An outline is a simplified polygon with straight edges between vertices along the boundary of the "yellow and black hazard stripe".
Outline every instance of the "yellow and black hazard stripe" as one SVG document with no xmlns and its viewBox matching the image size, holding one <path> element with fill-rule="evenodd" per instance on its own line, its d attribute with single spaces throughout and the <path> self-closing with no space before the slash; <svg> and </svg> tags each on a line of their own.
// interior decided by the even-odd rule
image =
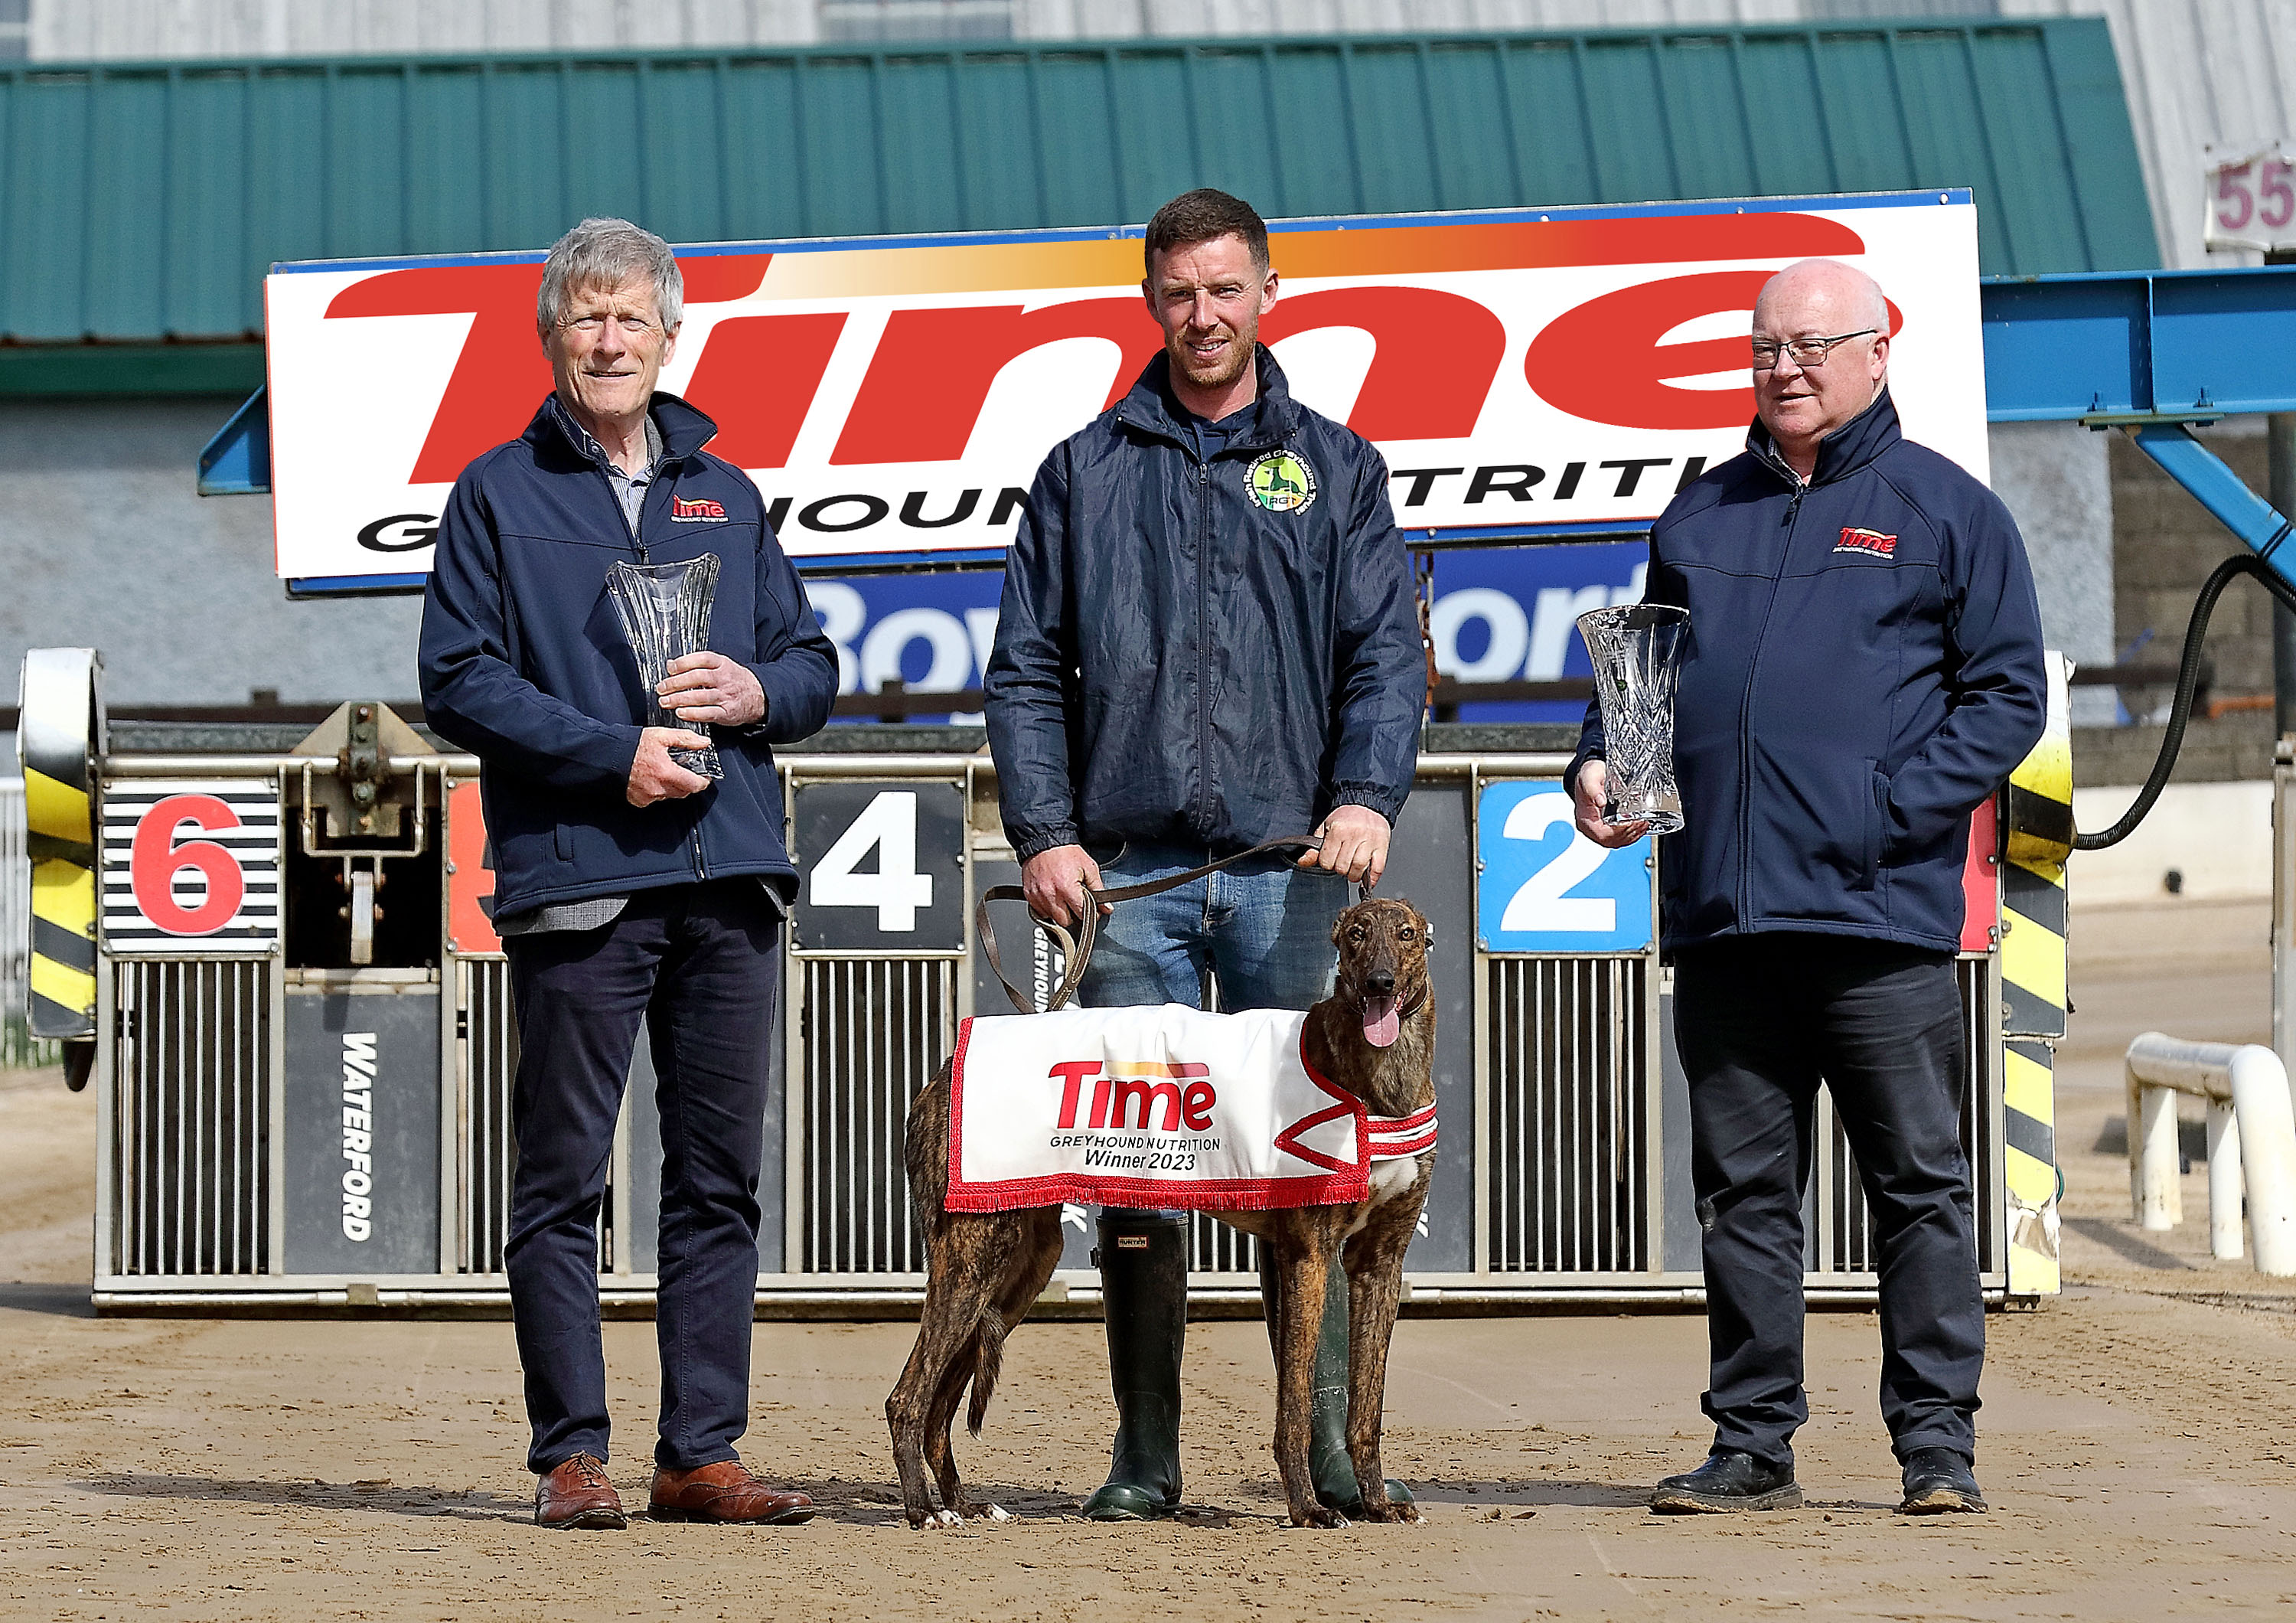
<svg viewBox="0 0 2296 1623">
<path fill-rule="evenodd" d="M 2047 718 L 2042 740 L 2012 774 L 2005 798 L 2000 967 L 2007 1009 L 2004 1030 L 2010 1036 L 2055 1038 L 2063 1035 L 2066 1001 L 2066 861 L 2072 848 L 2071 763 L 2067 696 L 2068 667 L 2062 655 L 2051 652 L 2048 661 Z"/>
<path fill-rule="evenodd" d="M 2067 895 L 2063 866 L 2030 862 L 2011 856 L 2002 867 L 2002 934 L 1999 961 L 2006 1012 L 2003 1030 L 2009 1035 L 2055 1039 L 2064 1035 L 2067 992 Z"/>
<path fill-rule="evenodd" d="M 26 773 L 27 810 L 32 859 L 32 929 L 30 977 L 30 1027 L 33 1035 L 44 1038 L 86 1037 L 94 1034 L 96 993 L 95 891 L 93 844 L 87 835 L 90 797 L 86 791 L 27 767 Z"/>
<path fill-rule="evenodd" d="M 97 957 L 94 770 L 100 726 L 96 713 L 97 656 L 92 649 L 43 648 L 26 653 L 19 739 L 24 776 L 32 894 L 29 1020 L 34 1037 L 86 1040 L 95 1035 Z"/>
<path fill-rule="evenodd" d="M 2054 1294 L 2060 1289 L 2058 1215 L 2060 1177 L 2054 1157 L 2053 1048 L 2046 1040 L 2011 1038 L 2004 1046 L 2004 1174 L 2008 1208 L 2007 1290 L 2017 1297 Z"/>
<path fill-rule="evenodd" d="M 2065 861 L 2072 848 L 2071 765 L 2065 661 L 2049 653 L 2047 723 L 2041 742 L 2012 775 L 2005 799 L 2001 935 L 1998 960 L 2004 1006 L 2003 1126 L 2005 1187 L 2009 1207 L 2009 1289 L 2013 1295 L 2048 1294 L 2059 1289 L 2057 1199 L 2060 1187 L 2054 1134 L 2054 1042 L 2066 1032 L 2068 914 Z"/>
</svg>

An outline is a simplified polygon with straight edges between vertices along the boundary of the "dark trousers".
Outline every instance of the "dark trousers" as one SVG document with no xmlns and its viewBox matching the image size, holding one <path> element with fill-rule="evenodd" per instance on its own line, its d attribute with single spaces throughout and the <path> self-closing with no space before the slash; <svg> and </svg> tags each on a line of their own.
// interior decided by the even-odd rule
<svg viewBox="0 0 2296 1623">
<path fill-rule="evenodd" d="M 512 1105 L 516 1158 L 505 1257 L 531 1430 L 529 1468 L 542 1473 L 581 1452 L 607 1459 L 609 1428 L 599 1316 L 596 1228 L 613 1138 L 640 1020 L 645 1019 L 656 1075 L 663 1152 L 657 1322 L 662 1382 L 656 1463 L 678 1470 L 734 1459 L 747 1421 L 766 1080 L 779 961 L 779 922 L 757 883 L 750 879 L 643 891 L 609 927 L 505 938 L 521 1049 Z"/>
<path fill-rule="evenodd" d="M 1677 959 L 1675 1009 L 1677 1045 L 1688 1081 L 1710 1328 L 1712 1384 L 1702 1405 L 1717 1427 L 1715 1448 L 1790 1464 L 1792 1435 L 1807 1418 L 1803 1355 L 1804 1200 L 1812 1164 L 1816 1088 L 1824 1079 L 1858 1166 L 1880 1250 L 1881 1407 L 1897 1453 L 1942 1446 L 1972 1458 L 1985 1324 L 1974 1248 L 1971 1172 L 1959 1136 L 1967 1083 L 1962 1009 L 1949 956 L 1854 937 L 1759 935 L 1686 950 Z"/>
</svg>

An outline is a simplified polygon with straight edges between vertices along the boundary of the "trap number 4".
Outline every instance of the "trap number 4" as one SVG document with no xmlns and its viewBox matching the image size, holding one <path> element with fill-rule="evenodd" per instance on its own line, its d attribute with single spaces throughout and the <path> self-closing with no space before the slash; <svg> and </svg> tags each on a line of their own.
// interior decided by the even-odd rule
<svg viewBox="0 0 2296 1623">
<path fill-rule="evenodd" d="M 795 925 L 799 949 L 843 951 L 895 948 L 912 951 L 963 950 L 963 800 L 955 785 L 930 782 L 889 783 L 863 781 L 803 784 L 794 791 L 794 853 L 801 876 Z"/>
</svg>

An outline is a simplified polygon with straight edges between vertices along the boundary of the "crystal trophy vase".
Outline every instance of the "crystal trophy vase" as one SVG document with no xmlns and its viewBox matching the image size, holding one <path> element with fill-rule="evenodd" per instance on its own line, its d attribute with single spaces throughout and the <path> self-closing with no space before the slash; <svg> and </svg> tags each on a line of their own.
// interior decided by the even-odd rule
<svg viewBox="0 0 2296 1623">
<path fill-rule="evenodd" d="M 1678 831 L 1684 824 L 1672 755 L 1673 709 L 1681 653 L 1690 620 L 1686 610 L 1665 606 L 1639 604 L 1594 610 L 1576 620 L 1592 661 L 1595 687 L 1605 734 L 1610 804 L 1604 816 L 1614 824 L 1645 822 L 1655 836 Z"/>
<path fill-rule="evenodd" d="M 713 553 L 689 561 L 643 565 L 618 561 L 608 579 L 609 593 L 633 651 L 651 707 L 647 726 L 685 729 L 710 737 L 709 725 L 681 721 L 656 695 L 672 661 L 706 648 L 720 559 Z M 716 780 L 724 774 L 715 745 L 702 749 L 671 748 L 670 758 L 681 767 Z"/>
</svg>

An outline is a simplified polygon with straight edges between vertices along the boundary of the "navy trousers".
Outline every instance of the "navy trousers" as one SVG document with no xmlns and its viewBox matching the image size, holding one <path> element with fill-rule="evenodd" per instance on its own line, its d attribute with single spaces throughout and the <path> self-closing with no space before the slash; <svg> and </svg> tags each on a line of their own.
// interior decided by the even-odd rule
<svg viewBox="0 0 2296 1623">
<path fill-rule="evenodd" d="M 1802 1208 L 1813 1162 L 1816 1093 L 1823 1078 L 1857 1160 L 1880 1249 L 1881 1409 L 1900 1460 L 1914 1449 L 1942 1446 L 1972 1460 L 1985 1322 L 1974 1247 L 1971 1171 L 1960 1136 L 1967 1083 L 1961 1004 L 1949 955 L 1879 941 L 1808 935 L 1762 935 L 1685 950 L 1677 958 L 1675 1009 L 1677 1045 L 1688 1081 L 1710 1328 L 1711 1383 L 1702 1405 L 1717 1426 L 1714 1448 L 1790 1465 L 1792 1436 L 1807 1417 L 1803 1355 L 1805 1239 Z"/>
<path fill-rule="evenodd" d="M 656 1075 L 663 1152 L 657 1322 L 662 1383 L 656 1463 L 682 1470 L 734 1459 L 747 1421 L 766 1083 L 779 959 L 779 920 L 757 881 L 747 879 L 642 891 L 609 927 L 505 937 L 521 1049 L 512 1106 L 516 1158 L 505 1258 L 531 1430 L 529 1468 L 540 1474 L 582 1452 L 608 1459 L 609 1424 L 599 1317 L 596 1229 L 614 1133 L 641 1018 L 646 1023 Z"/>
</svg>

